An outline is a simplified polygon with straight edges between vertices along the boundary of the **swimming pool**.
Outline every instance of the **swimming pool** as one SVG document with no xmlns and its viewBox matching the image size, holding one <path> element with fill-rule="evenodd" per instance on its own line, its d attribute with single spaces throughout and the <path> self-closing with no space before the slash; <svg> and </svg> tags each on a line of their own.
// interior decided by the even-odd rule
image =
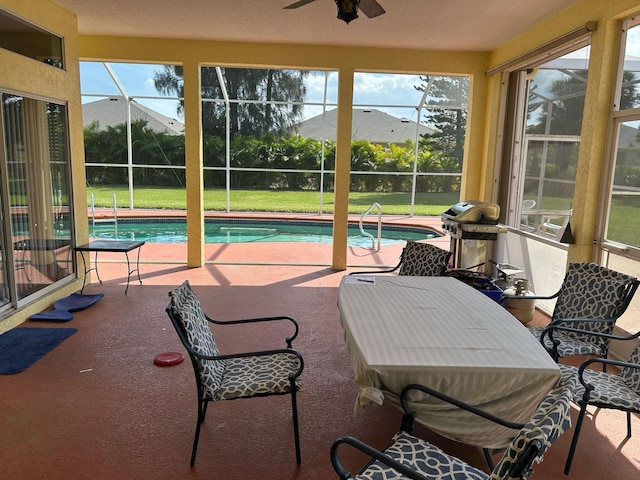
<svg viewBox="0 0 640 480">
<path fill-rule="evenodd" d="M 295 242 L 332 243 L 332 227 L 331 222 L 311 221 L 218 219 L 205 219 L 205 243 L 221 244 L 228 243 L 272 242 Z M 146 241 L 152 243 L 183 243 L 187 241 L 186 219 L 170 219 L 152 218 L 150 219 L 120 219 L 116 221 L 106 221 L 90 222 L 89 231 L 92 238 Z M 388 245 L 405 242 L 409 240 L 422 240 L 442 236 L 437 232 L 425 227 L 383 226 L 382 231 L 381 245 Z M 362 235 L 357 224 L 349 224 L 348 233 L 348 246 L 371 247 L 371 238 Z M 377 226 L 365 226 L 365 231 L 374 236 L 377 246 Z"/>
</svg>

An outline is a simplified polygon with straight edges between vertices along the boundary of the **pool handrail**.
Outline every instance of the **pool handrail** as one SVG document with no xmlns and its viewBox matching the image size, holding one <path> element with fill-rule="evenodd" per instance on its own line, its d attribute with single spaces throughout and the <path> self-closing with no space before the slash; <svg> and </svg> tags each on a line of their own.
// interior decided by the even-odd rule
<svg viewBox="0 0 640 480">
<path fill-rule="evenodd" d="M 359 225 L 360 231 L 363 236 L 370 237 L 372 244 L 372 249 L 376 251 L 380 251 L 381 247 L 381 234 L 382 214 L 382 210 L 380 205 L 378 202 L 374 202 L 361 216 L 359 221 Z M 375 241 L 373 235 L 365 231 L 363 225 L 363 219 L 376 207 L 378 211 L 378 236 L 377 234 L 378 241 L 377 250 L 375 246 Z"/>
</svg>

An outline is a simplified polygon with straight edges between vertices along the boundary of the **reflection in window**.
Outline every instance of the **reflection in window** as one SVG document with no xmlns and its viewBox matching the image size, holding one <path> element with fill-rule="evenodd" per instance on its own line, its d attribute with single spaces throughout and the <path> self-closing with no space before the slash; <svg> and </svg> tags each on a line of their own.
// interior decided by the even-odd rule
<svg viewBox="0 0 640 480">
<path fill-rule="evenodd" d="M 11 250 L 5 248 L 5 239 L 3 224 L 0 221 L 0 308 L 9 303 L 10 301 L 9 278 L 7 267 L 9 265 L 5 257 Z M 0 198 L 0 212 L 2 208 L 2 198 Z"/>
<path fill-rule="evenodd" d="M 640 120 L 619 123 L 618 129 L 617 146 L 615 157 L 615 165 L 610 204 L 609 219 L 606 238 L 615 242 L 640 248 L 640 187 L 640 132 L 638 128 Z"/>
<path fill-rule="evenodd" d="M 571 217 L 586 87 L 589 47 L 585 47 L 523 72 L 527 79 L 527 104 L 524 116 L 524 129 L 520 159 L 522 173 L 518 190 L 522 192 L 519 199 L 521 204 L 520 229 L 559 241 Z"/>
<path fill-rule="evenodd" d="M 613 114 L 616 137 L 615 142 L 609 210 L 606 233 L 606 240 L 633 247 L 640 248 L 640 180 L 640 109 L 640 49 L 640 27 L 636 18 L 626 22 L 623 38 L 625 42 L 624 59 L 620 69 L 619 87 L 616 95 L 615 108 Z"/>
<path fill-rule="evenodd" d="M 71 195 L 66 108 L 61 105 L 19 96 L 4 94 L 2 100 L 4 126 L 5 158 L 8 186 L 7 196 L 1 199 L 9 204 L 10 216 L 9 223 L 2 226 L 11 233 L 11 244 L 6 254 L 13 257 L 17 300 L 21 299 L 46 287 L 74 272 L 71 235 Z"/>
<path fill-rule="evenodd" d="M 63 59 L 63 43 L 62 38 L 50 33 L 12 15 L 5 11 L 0 10 L 0 47 L 62 69 L 64 68 Z"/>
</svg>

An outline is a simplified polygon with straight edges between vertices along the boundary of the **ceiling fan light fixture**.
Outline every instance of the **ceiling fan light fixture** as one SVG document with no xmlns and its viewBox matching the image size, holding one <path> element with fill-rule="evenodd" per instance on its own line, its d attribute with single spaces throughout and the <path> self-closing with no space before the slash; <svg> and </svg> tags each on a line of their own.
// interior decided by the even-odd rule
<svg viewBox="0 0 640 480">
<path fill-rule="evenodd" d="M 337 18 L 342 20 L 348 24 L 349 22 L 358 18 L 358 5 L 360 0 L 335 0 L 338 8 L 338 13 Z"/>
</svg>

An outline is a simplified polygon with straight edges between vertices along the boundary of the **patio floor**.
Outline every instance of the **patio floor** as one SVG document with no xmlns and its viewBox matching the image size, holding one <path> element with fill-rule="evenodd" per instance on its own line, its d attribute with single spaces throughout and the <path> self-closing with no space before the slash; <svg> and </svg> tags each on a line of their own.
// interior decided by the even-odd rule
<svg viewBox="0 0 640 480">
<path fill-rule="evenodd" d="M 39 479 L 49 478 L 143 480 L 224 478 L 229 479 L 336 479 L 329 460 L 330 445 L 340 435 L 353 435 L 381 448 L 398 428 L 401 414 L 387 402 L 354 418 L 353 407 L 357 391 L 339 320 L 336 291 L 344 272 L 335 272 L 325 266 L 285 265 L 210 264 L 192 270 L 179 263 L 156 263 L 159 258 L 172 258 L 175 247 L 148 244 L 143 247 L 141 268 L 142 286 L 134 278 L 125 296 L 126 266 L 121 255 L 99 265 L 103 283 L 86 286 L 85 293 L 104 293 L 106 297 L 90 308 L 76 313 L 69 323 L 27 322 L 27 327 L 76 327 L 78 332 L 22 373 L 1 377 L 0 458 L 3 478 Z M 298 319 L 302 330 L 294 345 L 304 357 L 303 389 L 299 396 L 302 466 L 295 464 L 289 397 L 253 399 L 211 405 L 203 428 L 195 468 L 188 468 L 196 416 L 196 391 L 190 361 L 169 367 L 155 367 L 152 359 L 160 353 L 183 350 L 165 312 L 168 291 L 187 279 L 191 282 L 206 311 L 216 318 L 225 319 L 286 314 Z M 571 437 L 570 431 L 558 440 L 535 470 L 535 479 L 637 479 L 640 471 L 640 434 L 625 440 L 625 414 L 616 411 L 602 410 L 586 418 L 570 476 L 565 477 L 562 472 Z M 482 469 L 486 467 L 480 450 L 444 439 L 419 426 L 416 433 Z M 229 336 L 219 333 L 221 350 L 228 352 L 261 345 L 259 335 Z M 290 245 L 271 246 L 271 254 L 291 258 L 297 254 Z M 228 247 L 207 257 L 214 260 L 230 253 Z M 347 464 L 361 462 L 355 454 L 345 454 Z M 633 417 L 634 432 L 640 432 L 640 418 Z"/>
</svg>

